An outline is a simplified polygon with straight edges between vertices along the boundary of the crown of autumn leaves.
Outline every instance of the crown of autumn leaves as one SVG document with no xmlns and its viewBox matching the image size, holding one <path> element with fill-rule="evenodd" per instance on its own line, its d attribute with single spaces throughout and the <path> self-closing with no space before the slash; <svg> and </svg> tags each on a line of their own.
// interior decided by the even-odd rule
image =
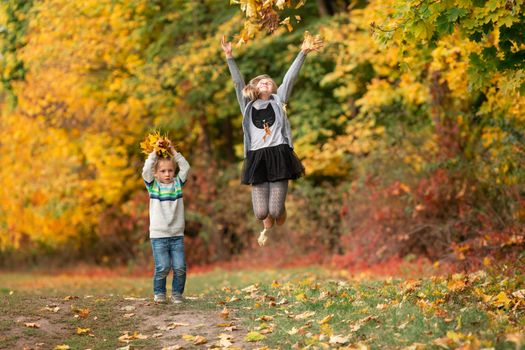
<svg viewBox="0 0 525 350">
<path fill-rule="evenodd" d="M 172 145 L 171 141 L 165 135 L 161 135 L 160 132 L 156 131 L 147 135 L 144 140 L 140 143 L 140 147 L 143 153 L 147 155 L 154 151 L 158 157 L 165 158 L 172 158 L 173 156 L 170 146 Z"/>
</svg>

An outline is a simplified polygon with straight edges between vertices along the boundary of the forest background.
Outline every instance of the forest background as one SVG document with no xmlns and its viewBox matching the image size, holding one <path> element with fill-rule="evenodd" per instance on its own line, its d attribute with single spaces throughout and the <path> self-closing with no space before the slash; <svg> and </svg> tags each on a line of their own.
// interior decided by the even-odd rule
<svg viewBox="0 0 525 350">
<path fill-rule="evenodd" d="M 421 260 L 472 267 L 504 260 L 515 262 L 525 260 L 525 96 L 525 0 L 419 0 L 293 1 L 289 0 L 193 1 L 171 0 L 5 0 L 0 5 L 0 105 L 0 267 L 17 267 L 38 264 L 66 265 L 80 262 L 110 266 L 151 264 L 148 234 L 148 197 L 140 174 L 144 159 L 139 144 L 149 132 L 158 131 L 169 136 L 193 166 L 185 189 L 187 258 L 190 267 L 230 262 L 282 265 L 323 263 L 348 268 Z M 250 187 L 241 185 L 242 145 L 241 115 L 220 43 L 222 35 L 235 42 L 234 55 L 246 79 L 267 72 L 279 82 L 301 46 L 304 30 L 324 36 L 325 48 L 308 56 L 287 109 L 293 132 L 295 149 L 307 169 L 307 177 L 293 183 L 287 196 L 288 222 L 272 234 L 270 247 L 256 248 L 255 237 L 261 226 L 252 215 Z"/>
</svg>

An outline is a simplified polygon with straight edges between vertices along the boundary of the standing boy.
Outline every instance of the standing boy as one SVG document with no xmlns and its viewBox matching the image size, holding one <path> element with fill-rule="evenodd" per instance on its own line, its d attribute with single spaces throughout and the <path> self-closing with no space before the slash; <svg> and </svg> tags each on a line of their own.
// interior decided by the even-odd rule
<svg viewBox="0 0 525 350">
<path fill-rule="evenodd" d="M 170 269 L 173 269 L 173 277 L 171 303 L 182 303 L 186 277 L 186 267 L 184 251 L 184 233 L 185 223 L 182 190 L 187 178 L 190 166 L 186 159 L 170 145 L 169 148 L 173 157 L 159 157 L 155 151 L 151 152 L 145 162 L 142 174 L 150 199 L 149 209 L 150 223 L 149 230 L 155 266 L 153 285 L 155 303 L 166 303 L 166 282 Z M 175 177 L 175 161 L 180 169 Z"/>
</svg>

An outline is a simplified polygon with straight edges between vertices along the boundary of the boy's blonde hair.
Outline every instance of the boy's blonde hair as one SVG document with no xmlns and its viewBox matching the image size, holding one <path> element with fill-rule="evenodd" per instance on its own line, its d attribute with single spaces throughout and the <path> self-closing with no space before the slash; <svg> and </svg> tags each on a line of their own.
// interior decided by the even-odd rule
<svg viewBox="0 0 525 350">
<path fill-rule="evenodd" d="M 153 167 L 155 174 L 158 170 L 159 163 L 162 161 L 171 161 L 173 164 L 175 170 L 177 165 L 173 157 L 160 157 L 156 159 L 153 166 Z"/>
<path fill-rule="evenodd" d="M 256 100 L 259 96 L 259 92 L 257 88 L 257 84 L 260 80 L 265 79 L 270 80 L 272 84 L 272 93 L 276 93 L 277 91 L 277 85 L 275 82 L 269 75 L 264 74 L 262 75 L 257 76 L 249 81 L 248 85 L 246 85 L 243 89 L 242 93 L 245 98 L 247 98 L 252 101 Z"/>
</svg>

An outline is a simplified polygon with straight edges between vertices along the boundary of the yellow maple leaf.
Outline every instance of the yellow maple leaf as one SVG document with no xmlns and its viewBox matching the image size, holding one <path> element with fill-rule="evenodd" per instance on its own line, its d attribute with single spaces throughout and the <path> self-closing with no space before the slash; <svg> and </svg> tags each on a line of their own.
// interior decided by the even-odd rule
<svg viewBox="0 0 525 350">
<path fill-rule="evenodd" d="M 492 303 L 496 306 L 501 307 L 508 308 L 511 302 L 511 299 L 507 296 L 505 292 L 502 291 L 495 297 Z"/>
<path fill-rule="evenodd" d="M 183 336 L 182 334 L 182 339 L 186 340 L 187 341 L 193 341 L 195 338 L 195 336 L 188 334 L 184 334 Z"/>
<path fill-rule="evenodd" d="M 331 314 L 325 317 L 321 320 L 317 321 L 318 324 L 322 325 L 328 323 L 332 320 L 333 316 L 333 314 Z"/>
<path fill-rule="evenodd" d="M 227 319 L 229 316 L 230 312 L 225 306 L 222 311 L 220 313 L 220 317 L 225 318 L 223 319 Z"/>
<path fill-rule="evenodd" d="M 250 331 L 245 337 L 244 340 L 248 342 L 255 342 L 260 341 L 266 338 L 266 337 L 258 332 L 254 331 Z"/>
<path fill-rule="evenodd" d="M 198 335 L 193 339 L 193 344 L 198 345 L 204 344 L 208 341 L 207 340 L 205 337 Z"/>
<path fill-rule="evenodd" d="M 295 297 L 297 301 L 306 301 L 307 299 L 306 295 L 304 293 L 300 293 L 295 296 Z"/>
<path fill-rule="evenodd" d="M 69 346 L 65 344 L 63 344 L 55 346 L 54 350 L 69 350 L 70 348 Z"/>
<path fill-rule="evenodd" d="M 90 328 L 83 328 L 77 327 L 76 333 L 79 335 L 83 335 L 88 334 L 92 331 L 91 330 Z"/>
</svg>

